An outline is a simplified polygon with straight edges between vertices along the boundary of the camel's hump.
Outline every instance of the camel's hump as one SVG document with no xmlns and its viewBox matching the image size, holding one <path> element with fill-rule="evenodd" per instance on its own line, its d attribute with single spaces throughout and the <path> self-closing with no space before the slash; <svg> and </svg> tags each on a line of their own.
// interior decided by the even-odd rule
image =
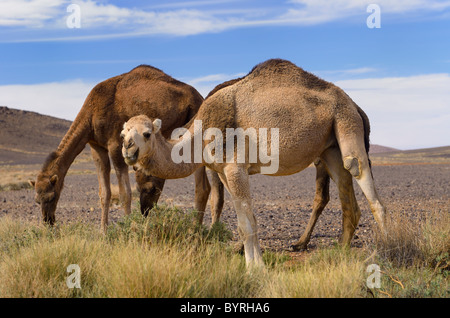
<svg viewBox="0 0 450 318">
<path fill-rule="evenodd" d="M 269 71 L 273 70 L 272 71 L 276 70 L 281 71 L 291 69 L 300 68 L 293 63 L 287 60 L 277 58 L 275 59 L 270 59 L 260 63 L 253 67 L 249 74 L 257 75 L 262 72 Z"/>
<path fill-rule="evenodd" d="M 270 59 L 255 66 L 246 77 L 247 78 L 266 77 L 277 78 L 281 79 L 283 77 L 288 78 L 290 82 L 304 86 L 309 89 L 324 90 L 333 86 L 334 85 L 320 78 L 315 75 L 304 70 L 288 60 L 280 59 Z"/>
<path fill-rule="evenodd" d="M 324 90 L 335 85 L 320 78 L 315 75 L 304 70 L 288 60 L 280 59 L 270 59 L 254 66 L 250 72 L 245 76 L 227 81 L 218 85 L 209 93 L 205 99 L 207 99 L 223 88 L 230 86 L 239 82 L 244 79 L 261 76 L 276 76 L 282 74 L 290 76 L 293 81 L 309 89 Z"/>
<path fill-rule="evenodd" d="M 141 64 L 130 71 L 121 75 L 120 81 L 120 85 L 122 85 L 122 87 L 127 86 L 134 85 L 134 83 L 142 80 L 142 79 L 159 81 L 169 83 L 175 86 L 179 87 L 188 88 L 190 89 L 191 87 L 185 83 L 182 82 L 175 79 L 171 76 L 167 74 L 163 71 L 153 66 L 145 64 Z M 198 94 L 198 92 L 195 93 Z"/>
<path fill-rule="evenodd" d="M 148 71 L 151 71 L 157 73 L 164 73 L 163 71 L 157 68 L 150 65 L 144 64 L 140 64 L 131 70 L 130 72 L 132 72 L 139 69 L 144 69 Z"/>
</svg>

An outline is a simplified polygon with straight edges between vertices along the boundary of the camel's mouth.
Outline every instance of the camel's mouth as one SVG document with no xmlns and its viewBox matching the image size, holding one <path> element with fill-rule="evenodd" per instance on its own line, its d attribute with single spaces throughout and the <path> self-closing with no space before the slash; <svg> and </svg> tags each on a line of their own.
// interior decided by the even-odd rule
<svg viewBox="0 0 450 318">
<path fill-rule="evenodd" d="M 138 158 L 139 152 L 139 148 L 138 148 L 135 153 L 131 156 L 128 155 L 124 157 L 124 159 L 127 165 L 132 165 L 136 164 Z"/>
</svg>

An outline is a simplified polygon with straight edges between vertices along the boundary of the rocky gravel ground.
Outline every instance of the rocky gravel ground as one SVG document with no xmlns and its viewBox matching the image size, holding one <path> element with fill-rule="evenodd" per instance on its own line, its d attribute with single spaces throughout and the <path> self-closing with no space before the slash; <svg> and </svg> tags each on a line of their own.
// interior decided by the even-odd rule
<svg viewBox="0 0 450 318">
<path fill-rule="evenodd" d="M 310 217 L 315 190 L 315 168 L 311 167 L 297 174 L 283 177 L 274 177 L 258 175 L 250 177 L 254 200 L 254 210 L 258 223 L 259 236 L 262 247 L 274 250 L 285 250 L 301 236 Z M 422 218 L 431 212 L 450 213 L 450 164 L 404 164 L 402 165 L 392 165 L 374 166 L 373 171 L 377 189 L 387 208 L 390 213 L 403 213 L 411 218 Z M 56 213 L 57 221 L 66 222 L 76 220 L 94 222 L 100 226 L 100 211 L 97 180 L 92 163 L 85 163 L 81 170 L 84 173 L 72 173 L 66 177 L 65 184 Z M 342 214 L 336 186 L 331 182 L 330 193 L 330 201 L 320 217 L 312 236 L 309 249 L 332 244 L 339 239 L 342 225 Z M 31 188 L 12 191 L 0 191 L 0 217 L 6 216 L 40 222 L 40 209 L 34 201 L 34 192 Z M 194 191 L 194 178 L 191 176 L 184 179 L 168 180 L 159 203 L 173 204 L 187 209 L 193 207 Z M 362 214 L 352 246 L 361 247 L 370 242 L 374 221 L 367 202 L 358 186 L 355 184 L 356 195 Z M 233 232 L 236 240 L 238 236 L 236 229 L 237 219 L 229 195 L 226 193 L 224 208 L 221 219 Z M 115 222 L 124 216 L 121 207 L 113 203 L 110 214 L 110 222 Z M 204 222 L 209 225 L 211 220 L 208 207 Z M 137 199 L 134 199 L 133 206 L 137 209 Z"/>
</svg>

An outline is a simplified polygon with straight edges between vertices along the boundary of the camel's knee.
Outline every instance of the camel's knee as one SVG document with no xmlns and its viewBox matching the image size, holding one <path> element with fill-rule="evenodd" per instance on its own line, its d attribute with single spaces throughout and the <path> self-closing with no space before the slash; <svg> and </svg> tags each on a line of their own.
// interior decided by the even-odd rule
<svg viewBox="0 0 450 318">
<path fill-rule="evenodd" d="M 204 182 L 195 184 L 195 191 L 196 201 L 205 202 L 205 204 L 208 199 L 209 195 L 211 191 L 211 187 L 208 181 Z"/>
<path fill-rule="evenodd" d="M 207 183 L 202 186 L 196 184 L 195 191 L 195 202 L 194 207 L 199 213 L 199 221 L 201 225 L 201 223 L 203 219 L 203 214 L 206 208 L 207 203 L 210 191 L 210 187 L 209 183 Z"/>
<path fill-rule="evenodd" d="M 329 193 L 321 193 L 320 195 L 316 195 L 316 196 L 314 199 L 314 207 L 319 210 L 323 210 L 328 203 L 330 199 Z"/>
<path fill-rule="evenodd" d="M 203 166 L 195 172 L 195 208 L 197 211 L 202 212 L 205 210 L 209 195 L 211 191 L 211 186 L 209 182 L 207 177 L 206 170 Z"/>
<path fill-rule="evenodd" d="M 109 203 L 111 199 L 111 191 L 110 187 L 105 186 L 99 188 L 99 196 L 102 206 L 105 205 L 109 205 Z"/>
<path fill-rule="evenodd" d="M 132 195 L 131 188 L 126 186 L 125 187 L 121 186 L 123 187 L 119 187 L 119 191 L 120 199 L 123 205 L 125 205 L 125 206 L 131 203 L 132 197 Z"/>
<path fill-rule="evenodd" d="M 358 158 L 352 157 L 345 157 L 343 161 L 345 169 L 348 170 L 353 177 L 357 178 L 361 176 L 361 164 Z"/>
</svg>

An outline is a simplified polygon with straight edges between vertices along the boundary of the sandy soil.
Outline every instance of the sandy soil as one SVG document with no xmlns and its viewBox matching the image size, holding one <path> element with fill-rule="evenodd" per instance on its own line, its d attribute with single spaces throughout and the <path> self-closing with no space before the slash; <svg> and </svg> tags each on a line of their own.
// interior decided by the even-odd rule
<svg viewBox="0 0 450 318">
<path fill-rule="evenodd" d="M 298 239 L 305 229 L 312 209 L 315 187 L 315 169 L 311 167 L 297 174 L 284 177 L 273 177 L 257 175 L 251 177 L 251 183 L 254 199 L 254 210 L 258 223 L 261 247 L 276 250 L 287 250 L 292 243 Z M 450 213 L 450 163 L 443 164 L 403 164 L 374 166 L 373 171 L 377 188 L 390 213 L 406 212 L 411 218 L 424 218 L 429 212 Z M 97 180 L 93 164 L 88 161 L 73 167 L 69 171 L 56 213 L 56 220 L 65 222 L 77 219 L 98 224 L 100 229 L 100 211 Z M 332 244 L 337 241 L 341 232 L 342 214 L 336 186 L 332 182 L 330 192 L 330 201 L 320 218 L 313 233 L 309 247 L 313 249 L 319 246 Z M 34 201 L 34 192 L 31 188 L 12 191 L 0 191 L 0 217 L 8 215 L 18 218 L 41 222 L 40 209 Z M 193 207 L 194 191 L 194 180 L 192 176 L 187 178 L 167 181 L 160 202 L 179 206 L 187 209 Z M 362 214 L 352 245 L 359 248 L 369 241 L 372 233 L 371 228 L 375 224 L 368 205 L 359 187 L 355 184 L 356 195 Z M 229 226 L 237 239 L 236 216 L 228 194 L 226 194 L 226 200 L 221 219 Z M 110 215 L 110 221 L 115 222 L 123 216 L 123 211 L 118 205 L 112 205 Z M 205 217 L 205 223 L 210 224 L 209 207 Z M 135 198 L 132 206 L 136 208 L 137 200 Z"/>
</svg>

